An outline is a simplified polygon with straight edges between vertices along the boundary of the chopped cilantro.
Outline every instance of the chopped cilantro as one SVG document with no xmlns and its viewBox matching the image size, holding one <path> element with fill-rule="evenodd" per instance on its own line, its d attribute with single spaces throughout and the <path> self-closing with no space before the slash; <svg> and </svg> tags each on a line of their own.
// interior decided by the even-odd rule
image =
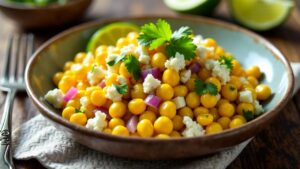
<svg viewBox="0 0 300 169">
<path fill-rule="evenodd" d="M 196 47 L 190 39 L 191 38 L 185 37 L 181 37 L 183 38 L 176 39 L 174 40 L 172 39 L 170 44 L 166 46 L 166 50 L 169 56 L 175 56 L 175 55 L 177 52 L 184 55 L 185 60 L 190 60 L 194 58 L 195 56 L 195 51 Z"/>
<path fill-rule="evenodd" d="M 243 111 L 243 115 L 247 121 L 249 121 L 253 119 L 254 117 L 253 112 L 251 111 Z"/>
<path fill-rule="evenodd" d="M 117 56 L 115 59 L 108 62 L 106 63 L 110 66 L 112 66 L 116 64 L 125 58 L 126 55 L 124 54 L 120 54 L 122 55 Z"/>
<path fill-rule="evenodd" d="M 195 82 L 195 90 L 197 94 L 201 95 L 206 94 L 217 95 L 218 93 L 218 91 L 217 86 L 211 83 L 205 83 L 201 80 L 200 79 L 196 79 Z"/>
<path fill-rule="evenodd" d="M 224 65 L 230 70 L 232 70 L 233 66 L 233 62 L 232 64 L 233 59 L 231 57 L 221 56 L 218 61 L 220 61 L 218 62 L 222 65 Z"/>
<path fill-rule="evenodd" d="M 75 113 L 82 113 L 82 111 L 78 109 L 75 109 Z"/>
<path fill-rule="evenodd" d="M 192 29 L 186 26 L 185 26 L 183 27 L 182 27 L 178 30 L 173 33 L 172 36 L 173 39 L 179 39 L 183 37 L 184 36 L 190 36 L 192 33 Z"/>
<path fill-rule="evenodd" d="M 189 60 L 195 57 L 196 56 L 195 52 L 196 46 L 193 44 L 192 39 L 190 36 L 192 34 L 192 30 L 188 27 L 182 27 L 178 30 L 173 33 L 172 32 L 171 26 L 165 20 L 159 19 L 156 24 L 152 23 L 146 24 L 141 28 L 141 33 L 138 40 L 140 44 L 147 46 L 149 46 L 150 50 L 156 48 L 165 44 L 167 52 L 170 57 L 174 57 L 177 52 L 184 55 L 185 59 L 185 60 Z"/>
<path fill-rule="evenodd" d="M 114 86 L 120 95 L 121 94 L 126 94 L 128 92 L 128 88 L 127 84 L 117 85 L 114 84 Z"/>
<path fill-rule="evenodd" d="M 128 72 L 132 74 L 135 80 L 139 80 L 140 78 L 141 71 L 140 64 L 136 57 L 132 55 L 126 55 L 128 56 L 123 59 L 123 60 L 128 71 Z"/>
</svg>

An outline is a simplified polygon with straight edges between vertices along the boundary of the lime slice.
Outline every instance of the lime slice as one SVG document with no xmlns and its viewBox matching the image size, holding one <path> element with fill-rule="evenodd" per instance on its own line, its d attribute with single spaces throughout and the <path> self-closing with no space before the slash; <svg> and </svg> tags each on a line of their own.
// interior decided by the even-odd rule
<svg viewBox="0 0 300 169">
<path fill-rule="evenodd" d="M 219 4 L 220 0 L 164 0 L 164 4 L 165 3 L 167 7 L 178 12 L 192 14 L 207 15 L 211 14 L 217 5 Z"/>
<path fill-rule="evenodd" d="M 288 17 L 293 6 L 294 6 L 294 2 L 291 0 L 230 0 L 231 13 L 235 20 L 246 27 L 258 31 L 265 31 L 273 28 L 278 26 L 284 22 Z"/>
<path fill-rule="evenodd" d="M 131 32 L 137 32 L 139 31 L 139 27 L 137 25 L 125 22 L 118 22 L 107 25 L 101 28 L 93 34 L 91 38 L 88 43 L 87 47 L 87 51 L 93 51 L 100 45 L 115 45 L 117 41 L 119 38 L 127 36 L 128 33 Z"/>
</svg>

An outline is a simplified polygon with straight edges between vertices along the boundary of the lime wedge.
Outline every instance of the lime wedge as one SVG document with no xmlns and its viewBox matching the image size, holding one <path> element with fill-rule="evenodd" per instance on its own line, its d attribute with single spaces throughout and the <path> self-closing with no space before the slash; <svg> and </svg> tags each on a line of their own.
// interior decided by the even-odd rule
<svg viewBox="0 0 300 169">
<path fill-rule="evenodd" d="M 178 12 L 192 14 L 207 15 L 211 14 L 217 5 L 219 4 L 220 0 L 164 0 L 164 4 L 165 3 L 167 7 Z"/>
<path fill-rule="evenodd" d="M 246 27 L 258 31 L 265 31 L 273 28 L 278 26 L 284 22 L 288 17 L 292 8 L 293 8 L 294 4 L 295 3 L 291 0 L 230 0 L 231 13 L 235 20 Z"/>
<path fill-rule="evenodd" d="M 118 22 L 107 25 L 101 28 L 93 34 L 91 38 L 88 43 L 87 47 L 87 51 L 93 51 L 100 45 L 115 45 L 117 41 L 119 38 L 127 36 L 128 33 L 131 32 L 137 32 L 139 31 L 139 27 L 137 25 L 125 22 Z"/>
</svg>

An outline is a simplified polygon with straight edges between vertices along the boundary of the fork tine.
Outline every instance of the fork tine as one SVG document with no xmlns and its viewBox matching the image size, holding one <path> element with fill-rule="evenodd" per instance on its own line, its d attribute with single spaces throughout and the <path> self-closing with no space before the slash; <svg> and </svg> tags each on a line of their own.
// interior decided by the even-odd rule
<svg viewBox="0 0 300 169">
<path fill-rule="evenodd" d="M 20 39 L 19 42 L 20 40 L 20 44 L 19 48 L 20 46 L 18 53 L 18 57 L 17 61 L 18 63 L 17 67 L 18 65 L 18 70 L 17 72 L 18 76 L 16 77 L 18 81 L 18 82 L 22 82 L 23 80 L 24 68 L 26 65 L 26 57 L 27 53 L 26 52 L 27 48 L 26 50 L 27 42 L 27 38 L 26 34 L 23 34 Z"/>
<path fill-rule="evenodd" d="M 20 54 L 20 48 L 21 40 L 20 36 L 16 35 L 15 35 L 13 39 L 12 53 L 13 54 L 9 56 L 10 62 L 10 66 L 9 64 L 10 69 L 9 76 L 9 83 L 15 83 L 17 75 L 18 75 L 18 58 Z"/>
<path fill-rule="evenodd" d="M 14 83 L 16 79 L 17 71 L 17 58 L 20 48 L 19 50 L 20 46 L 20 39 L 19 41 L 20 37 L 18 36 L 14 36 L 13 38 L 12 51 L 11 55 L 9 57 L 10 61 L 9 65 L 10 69 L 9 74 L 9 83 Z"/>
<path fill-rule="evenodd" d="M 27 34 L 29 35 L 24 34 L 22 37 L 22 51 L 21 56 L 19 60 L 20 67 L 19 76 L 18 78 L 20 83 L 21 82 L 24 81 L 24 76 L 25 70 L 27 63 L 31 56 L 33 52 L 34 48 L 34 38 L 33 34 Z"/>
<path fill-rule="evenodd" d="M 9 41 L 7 49 L 4 60 L 4 67 L 2 77 L 3 77 L 2 81 L 7 81 L 9 77 L 9 72 L 10 66 L 9 68 L 10 62 L 10 57 L 12 53 L 13 39 L 13 37 L 11 36 L 9 36 L 9 40 L 7 41 Z"/>
<path fill-rule="evenodd" d="M 34 42 L 34 38 L 33 34 L 28 34 L 27 37 L 27 52 L 26 56 L 27 54 L 26 59 L 28 61 L 32 55 L 34 50 L 35 50 Z"/>
</svg>

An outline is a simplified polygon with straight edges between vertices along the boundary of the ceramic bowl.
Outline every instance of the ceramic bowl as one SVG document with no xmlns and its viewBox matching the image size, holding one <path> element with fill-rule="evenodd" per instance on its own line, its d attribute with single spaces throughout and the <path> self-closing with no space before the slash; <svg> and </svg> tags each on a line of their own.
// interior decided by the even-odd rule
<svg viewBox="0 0 300 169">
<path fill-rule="evenodd" d="M 46 28 L 53 27 L 61 26 L 69 23 L 81 17 L 88 8 L 92 1 L 93 0 L 73 0 L 64 5 L 50 5 L 42 7 L 26 6 L 21 4 L 13 3 L 9 3 L 4 0 L 0 0 L 0 9 L 8 18 L 12 19 L 15 23 L 23 28 L 28 29 Z"/>
<path fill-rule="evenodd" d="M 290 65 L 287 60 L 277 48 L 260 36 L 234 25 L 210 19 L 199 17 L 139 17 L 135 18 L 127 18 L 95 22 L 81 25 L 66 31 L 56 36 L 44 44 L 37 50 L 27 66 L 26 73 L 26 79 L 27 91 L 30 97 L 43 116 L 52 122 L 58 129 L 63 131 L 68 135 L 78 142 L 90 148 L 113 155 L 137 159 L 157 160 L 158 159 L 174 159 L 192 157 L 210 154 L 223 150 L 238 144 L 254 136 L 261 130 L 265 128 L 284 106 L 291 95 L 294 80 Z M 103 26 L 113 22 L 122 21 L 131 22 L 140 25 L 150 22 L 155 22 L 158 18 L 164 18 L 171 24 L 174 29 L 183 26 L 189 26 L 194 30 L 195 34 L 200 34 L 206 37 L 211 37 L 217 40 L 220 45 L 233 54 L 241 63 L 244 67 L 248 67 L 252 65 L 258 65 L 261 69 L 265 76 L 263 83 L 267 84 L 273 89 L 273 98 L 263 105 L 266 112 L 262 115 L 255 119 L 238 128 L 227 130 L 218 134 L 207 135 L 193 138 L 150 139 L 116 136 L 90 130 L 84 127 L 73 124 L 61 117 L 61 111 L 54 108 L 42 99 L 48 90 L 55 88 L 52 82 L 52 77 L 57 71 L 61 71 L 65 62 L 73 59 L 77 52 L 84 51 L 88 40 L 95 31 Z"/>
</svg>

